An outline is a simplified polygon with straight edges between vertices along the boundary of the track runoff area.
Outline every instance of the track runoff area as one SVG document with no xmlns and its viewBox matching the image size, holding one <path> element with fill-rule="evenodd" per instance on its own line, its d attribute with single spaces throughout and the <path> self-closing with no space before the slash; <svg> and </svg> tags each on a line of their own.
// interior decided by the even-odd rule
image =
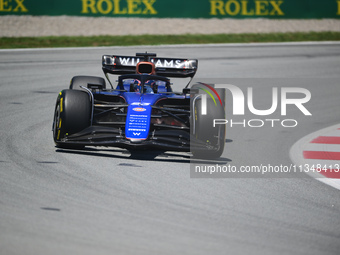
<svg viewBox="0 0 340 255">
<path fill-rule="evenodd" d="M 335 188 L 340 189 L 340 124 L 335 125 L 319 130 L 304 137 L 295 143 L 290 150 L 290 157 L 294 164 L 302 171 L 322 182 Z"/>
</svg>

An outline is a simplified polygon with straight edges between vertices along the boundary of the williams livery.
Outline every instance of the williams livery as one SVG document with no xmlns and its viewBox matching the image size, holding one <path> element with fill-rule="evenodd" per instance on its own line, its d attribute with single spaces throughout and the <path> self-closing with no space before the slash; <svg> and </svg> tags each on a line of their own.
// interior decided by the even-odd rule
<svg viewBox="0 0 340 255">
<path fill-rule="evenodd" d="M 102 77 L 86 76 L 76 76 L 72 78 L 69 88 L 61 91 L 57 99 L 53 124 L 53 137 L 57 147 L 62 148 L 82 148 L 86 146 L 114 146 L 128 149 L 149 148 L 156 148 L 161 150 L 184 151 L 191 151 L 196 158 L 217 158 L 222 154 L 225 142 L 225 125 L 213 126 L 214 119 L 225 119 L 224 103 L 224 92 L 220 89 L 214 89 L 213 85 L 200 83 L 190 86 L 190 81 L 182 92 L 173 92 L 169 78 L 193 78 L 196 73 L 198 65 L 198 60 L 171 58 L 160 58 L 152 53 L 137 53 L 136 56 L 128 56 L 106 55 L 102 56 L 102 68 L 109 84 Z M 115 84 L 108 78 L 112 75 L 118 75 L 118 79 Z"/>
</svg>

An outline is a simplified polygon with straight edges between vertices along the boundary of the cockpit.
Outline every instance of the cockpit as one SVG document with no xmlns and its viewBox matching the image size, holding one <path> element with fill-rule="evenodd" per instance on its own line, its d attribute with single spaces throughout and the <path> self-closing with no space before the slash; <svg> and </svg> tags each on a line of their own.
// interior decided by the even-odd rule
<svg viewBox="0 0 340 255">
<path fill-rule="evenodd" d="M 123 75 L 119 77 L 118 82 L 117 89 L 120 90 L 124 90 L 128 92 L 148 93 L 152 94 L 161 93 L 172 92 L 172 90 L 170 84 L 170 80 L 167 78 L 154 75 L 142 74 L 133 74 L 129 75 Z"/>
</svg>

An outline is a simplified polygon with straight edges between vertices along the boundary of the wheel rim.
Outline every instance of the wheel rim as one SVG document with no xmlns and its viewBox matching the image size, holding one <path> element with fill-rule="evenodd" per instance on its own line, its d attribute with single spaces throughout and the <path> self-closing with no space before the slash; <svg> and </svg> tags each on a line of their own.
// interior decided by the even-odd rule
<svg viewBox="0 0 340 255">
<path fill-rule="evenodd" d="M 54 119 L 53 126 L 53 134 L 54 140 L 55 142 L 59 140 L 60 132 L 60 126 L 59 128 L 60 122 L 60 106 L 59 103 L 56 107 Z"/>
</svg>

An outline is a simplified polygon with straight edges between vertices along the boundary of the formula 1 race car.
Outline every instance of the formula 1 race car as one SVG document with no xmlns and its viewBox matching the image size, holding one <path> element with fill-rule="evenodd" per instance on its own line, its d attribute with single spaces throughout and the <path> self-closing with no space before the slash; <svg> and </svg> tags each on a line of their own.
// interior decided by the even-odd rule
<svg viewBox="0 0 340 255">
<path fill-rule="evenodd" d="M 69 88 L 61 91 L 56 102 L 53 126 L 53 138 L 57 147 L 79 149 L 85 146 L 111 146 L 129 149 L 146 148 L 155 148 L 166 151 L 191 151 L 196 158 L 219 158 L 223 152 L 225 141 L 225 125 L 212 126 L 214 119 L 225 119 L 224 107 L 216 107 L 216 100 L 207 96 L 203 97 L 202 93 L 217 96 L 220 102 L 224 101 L 224 94 L 219 92 L 211 85 L 199 83 L 189 87 L 191 81 L 196 73 L 198 65 L 198 60 L 193 60 L 173 58 L 159 58 L 153 53 L 137 53 L 136 56 L 128 56 L 106 55 L 102 56 L 102 68 L 111 88 L 106 87 L 104 78 L 91 76 L 76 76 L 72 78 Z M 190 78 L 188 85 L 179 93 L 172 90 L 169 77 Z M 109 74 L 118 75 L 117 84 L 113 85 L 109 78 Z"/>
</svg>

